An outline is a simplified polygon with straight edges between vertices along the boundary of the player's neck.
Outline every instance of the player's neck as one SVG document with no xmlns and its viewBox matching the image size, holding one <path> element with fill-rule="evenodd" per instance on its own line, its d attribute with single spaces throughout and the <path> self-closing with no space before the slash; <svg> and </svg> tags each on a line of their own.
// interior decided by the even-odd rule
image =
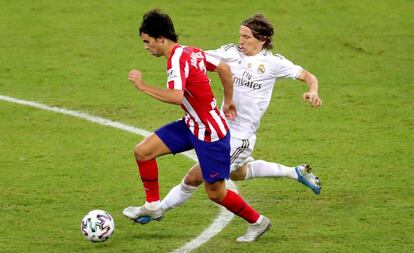
<svg viewBox="0 0 414 253">
<path fill-rule="evenodd" d="M 174 47 L 179 43 L 175 42 L 174 42 L 170 40 L 168 40 L 165 42 L 164 49 L 164 56 L 168 59 L 170 56 L 172 52 Z"/>
<path fill-rule="evenodd" d="M 244 55 L 248 56 L 254 56 L 260 53 L 263 49 L 264 48 L 257 48 L 253 50 L 247 54 Z"/>
</svg>

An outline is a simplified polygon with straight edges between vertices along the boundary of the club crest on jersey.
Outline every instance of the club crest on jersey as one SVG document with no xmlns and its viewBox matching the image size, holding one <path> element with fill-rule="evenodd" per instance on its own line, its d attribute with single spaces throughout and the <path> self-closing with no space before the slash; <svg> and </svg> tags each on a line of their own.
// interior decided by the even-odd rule
<svg viewBox="0 0 414 253">
<path fill-rule="evenodd" d="M 174 71 L 174 69 L 171 69 L 167 71 L 167 77 L 168 75 L 167 82 L 168 82 L 172 80 L 177 77 Z"/>
<path fill-rule="evenodd" d="M 258 73 L 263 74 L 265 73 L 265 65 L 264 64 L 260 64 L 257 70 Z"/>
</svg>

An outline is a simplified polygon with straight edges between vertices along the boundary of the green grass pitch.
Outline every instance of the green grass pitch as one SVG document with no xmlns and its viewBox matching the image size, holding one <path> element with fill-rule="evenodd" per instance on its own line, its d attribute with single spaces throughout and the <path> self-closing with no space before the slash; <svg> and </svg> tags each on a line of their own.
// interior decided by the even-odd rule
<svg viewBox="0 0 414 253">
<path fill-rule="evenodd" d="M 315 111 L 303 103 L 300 96 L 307 89 L 297 81 L 278 81 L 270 106 L 259 131 L 255 157 L 290 165 L 309 162 L 321 178 L 323 185 L 321 196 L 316 196 L 303 186 L 290 180 L 263 179 L 237 183 L 239 190 L 246 200 L 273 221 L 273 229 L 254 244 L 236 244 L 235 239 L 246 231 L 246 223 L 237 217 L 219 234 L 193 252 L 414 252 L 414 173 L 413 166 L 414 134 L 414 108 L 411 100 L 414 96 L 413 51 L 414 2 L 409 0 L 313 1 L 308 0 L 280 1 L 82 1 L 19 0 L 0 2 L 0 94 L 88 113 L 152 131 L 163 124 L 182 116 L 181 108 L 161 103 L 137 92 L 126 79 L 130 68 L 140 68 L 147 82 L 161 87 L 165 85 L 165 59 L 152 57 L 144 50 L 136 32 L 144 12 L 157 6 L 171 15 L 182 44 L 212 49 L 230 42 L 237 42 L 239 25 L 243 19 L 257 12 L 263 12 L 275 25 L 274 50 L 318 76 L 323 106 Z M 116 129 L 99 125 L 80 119 L 11 103 L 0 101 L 0 252 L 171 252 L 200 234 L 217 215 L 218 208 L 207 199 L 204 190 L 200 189 L 187 204 L 168 213 L 163 221 L 144 226 L 133 224 L 122 216 L 122 209 L 132 204 L 143 204 L 144 196 L 133 157 L 133 148 L 142 137 Z M 116 231 L 110 240 L 101 244 L 90 243 L 80 234 L 80 220 L 91 209 L 104 209 L 112 214 L 116 223 Z M 177 184 L 193 162 L 183 156 L 167 156 L 159 159 L 161 195 L 165 195 L 169 188 Z M 211 75 L 216 96 L 221 97 L 218 77 Z"/>
</svg>

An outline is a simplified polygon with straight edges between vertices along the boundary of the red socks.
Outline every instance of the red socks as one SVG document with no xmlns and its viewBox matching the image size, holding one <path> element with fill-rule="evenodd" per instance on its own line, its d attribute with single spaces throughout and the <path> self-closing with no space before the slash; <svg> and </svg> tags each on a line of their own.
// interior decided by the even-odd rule
<svg viewBox="0 0 414 253">
<path fill-rule="evenodd" d="M 158 167 L 155 159 L 145 161 L 137 161 L 139 172 L 144 188 L 146 196 L 146 201 L 149 202 L 159 201 L 160 199 L 158 177 Z M 228 189 L 225 198 L 219 203 L 230 211 L 246 220 L 247 222 L 251 223 L 255 223 L 260 218 L 260 214 L 247 203 L 236 193 Z"/>
<path fill-rule="evenodd" d="M 159 188 L 158 177 L 158 167 L 155 159 L 151 159 L 153 160 L 143 161 L 137 161 L 139 172 L 144 188 L 146 196 L 146 200 L 147 202 L 151 202 L 160 200 Z"/>
<path fill-rule="evenodd" d="M 246 220 L 246 221 L 250 223 L 254 223 L 258 221 L 260 214 L 247 203 L 236 193 L 230 190 L 227 190 L 227 193 L 223 200 L 218 204 L 220 204 L 225 207 L 230 211 Z"/>
</svg>

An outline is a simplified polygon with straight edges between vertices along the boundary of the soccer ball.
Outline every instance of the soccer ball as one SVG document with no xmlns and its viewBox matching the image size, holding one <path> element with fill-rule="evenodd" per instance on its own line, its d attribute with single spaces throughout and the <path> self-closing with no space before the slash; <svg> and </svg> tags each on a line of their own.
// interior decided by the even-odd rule
<svg viewBox="0 0 414 253">
<path fill-rule="evenodd" d="M 81 224 L 81 231 L 85 237 L 89 240 L 93 242 L 101 242 L 105 241 L 110 238 L 113 233 L 115 228 L 115 224 L 113 219 L 110 214 L 103 210 L 92 210 L 82 219 Z"/>
</svg>

